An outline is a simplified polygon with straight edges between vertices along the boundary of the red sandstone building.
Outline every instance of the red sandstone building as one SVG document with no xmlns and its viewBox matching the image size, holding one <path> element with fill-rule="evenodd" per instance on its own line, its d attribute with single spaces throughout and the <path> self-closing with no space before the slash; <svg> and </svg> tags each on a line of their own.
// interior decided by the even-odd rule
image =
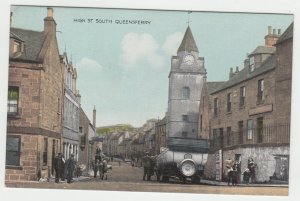
<svg viewBox="0 0 300 201">
<path fill-rule="evenodd" d="M 268 35 L 265 36 L 265 45 L 257 47 L 244 61 L 244 67 L 241 71 L 237 68 L 235 72 L 231 69 L 228 81 L 215 83 L 208 83 L 204 85 L 204 93 L 200 107 L 199 126 L 199 137 L 207 135 L 210 135 L 212 149 L 208 159 L 205 174 L 207 178 L 218 180 L 226 180 L 227 176 L 227 170 L 224 164 L 226 159 L 232 159 L 240 162 L 239 169 L 240 176 L 247 166 L 248 158 L 253 158 L 257 165 L 256 170 L 256 182 L 263 182 L 270 181 L 270 178 L 288 182 L 290 121 L 291 103 L 292 50 L 293 46 L 293 25 L 292 23 L 282 35 L 280 29 L 278 31 L 269 27 Z"/>
<path fill-rule="evenodd" d="M 44 31 L 35 31 L 15 28 L 11 28 L 10 33 L 10 43 L 8 93 L 7 126 L 6 165 L 5 181 L 30 180 L 36 180 L 41 177 L 48 177 L 54 173 L 53 163 L 53 159 L 57 152 L 61 151 L 61 146 L 62 120 L 64 93 L 63 70 L 61 67 L 59 53 L 56 36 L 56 23 L 53 17 L 53 9 L 49 7 L 47 16 L 44 20 Z"/>
</svg>

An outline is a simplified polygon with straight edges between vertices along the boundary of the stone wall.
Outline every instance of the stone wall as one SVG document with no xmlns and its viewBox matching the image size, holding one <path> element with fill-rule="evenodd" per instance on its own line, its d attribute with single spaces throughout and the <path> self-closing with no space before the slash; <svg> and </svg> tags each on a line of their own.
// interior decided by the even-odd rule
<svg viewBox="0 0 300 201">
<path fill-rule="evenodd" d="M 40 169 L 42 178 L 47 178 L 51 172 L 51 166 L 48 173 L 48 164 L 52 164 L 52 154 L 53 140 L 56 138 L 47 138 L 48 142 L 48 157 L 47 155 L 48 163 L 46 166 L 43 166 L 42 156 L 44 148 L 43 144 L 44 136 L 27 134 L 23 133 L 21 134 L 16 134 L 10 133 L 9 136 L 19 136 L 21 141 L 20 146 L 20 166 L 6 166 L 5 181 L 37 181 L 38 177 L 38 172 Z M 54 150 L 57 151 L 60 147 L 60 143 L 58 143 Z"/>
<path fill-rule="evenodd" d="M 211 130 L 216 129 L 223 128 L 224 137 L 226 134 L 226 128 L 231 126 L 232 135 L 238 135 L 238 122 L 243 120 L 243 128 L 246 129 L 247 127 L 247 120 L 252 119 L 253 121 L 253 129 L 257 128 L 257 118 L 263 117 L 263 121 L 264 125 L 274 125 L 274 116 L 273 111 L 275 99 L 275 89 L 274 85 L 275 81 L 275 74 L 274 70 L 265 73 L 260 75 L 250 80 L 245 81 L 234 86 L 211 95 L 211 101 L 212 113 L 214 112 L 214 98 L 219 98 L 219 105 L 220 109 L 217 115 L 212 114 L 211 122 Z M 264 100 L 261 104 L 257 104 L 257 98 L 258 80 L 262 80 L 260 79 L 264 79 Z M 246 93 L 245 104 L 242 108 L 240 105 L 240 87 L 246 86 Z M 231 111 L 227 113 L 227 96 L 228 92 L 232 94 L 231 105 Z M 244 142 L 246 139 L 246 134 L 244 130 Z M 238 139 L 238 136 L 233 136 L 234 139 Z M 226 142 L 226 137 L 223 141 Z M 254 135 L 254 141 L 256 136 Z"/>
<path fill-rule="evenodd" d="M 274 113 L 275 111 L 276 122 L 280 123 L 285 122 L 290 122 L 291 114 L 291 106 L 292 72 L 292 68 L 293 46 L 293 40 L 291 39 L 289 40 L 284 42 L 277 45 L 277 52 L 278 60 L 277 58 L 278 63 L 275 76 L 276 76 L 275 81 L 275 108 Z"/>
<path fill-rule="evenodd" d="M 14 86 L 19 87 L 19 97 L 18 110 L 18 114 L 14 116 L 8 116 L 7 126 L 12 126 L 33 127 L 39 127 L 40 123 L 40 117 L 41 113 L 40 108 L 40 97 L 41 89 L 40 91 L 41 74 L 42 68 L 38 64 L 24 63 L 10 62 L 9 71 L 9 79 L 8 86 Z"/>
<path fill-rule="evenodd" d="M 249 158 L 253 158 L 257 166 L 255 170 L 256 172 L 256 182 L 265 182 L 270 180 L 270 176 L 274 174 L 276 166 L 275 156 L 281 155 L 285 156 L 289 156 L 289 146 L 285 145 L 281 145 L 283 146 L 273 147 L 269 146 L 269 147 L 258 146 L 245 148 L 240 148 L 229 150 L 223 150 L 222 158 L 223 168 L 222 173 L 223 171 L 223 178 L 227 178 L 227 169 L 224 164 L 225 164 L 225 160 L 230 159 L 235 159 L 235 154 L 241 154 L 241 173 L 247 168 Z M 209 154 L 207 164 L 206 163 L 204 174 L 205 178 L 214 180 L 216 178 L 216 174 L 215 153 Z M 242 174 L 241 177 L 242 182 Z"/>
</svg>

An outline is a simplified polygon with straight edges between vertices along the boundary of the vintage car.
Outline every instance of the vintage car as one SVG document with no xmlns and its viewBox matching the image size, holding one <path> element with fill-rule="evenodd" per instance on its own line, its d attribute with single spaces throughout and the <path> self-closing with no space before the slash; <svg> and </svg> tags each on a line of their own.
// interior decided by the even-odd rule
<svg viewBox="0 0 300 201">
<path fill-rule="evenodd" d="M 209 140 L 198 139 L 176 138 L 167 138 L 167 148 L 162 149 L 160 154 L 156 158 L 156 167 L 155 167 L 157 179 L 159 181 L 165 182 L 169 181 L 169 178 L 179 178 L 183 182 L 189 180 L 193 183 L 200 183 L 200 179 L 203 174 L 205 165 L 207 161 L 209 146 Z"/>
</svg>

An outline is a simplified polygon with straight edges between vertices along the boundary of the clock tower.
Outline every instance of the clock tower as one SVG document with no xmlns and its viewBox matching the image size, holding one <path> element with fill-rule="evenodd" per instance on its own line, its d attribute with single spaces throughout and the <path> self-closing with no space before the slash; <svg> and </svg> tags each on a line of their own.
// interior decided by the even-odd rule
<svg viewBox="0 0 300 201">
<path fill-rule="evenodd" d="M 205 78 L 206 72 L 204 65 L 204 58 L 199 56 L 199 52 L 192 33 L 190 27 L 188 26 L 180 46 L 177 52 L 177 56 L 173 56 L 171 60 L 171 70 L 169 76 L 169 89 L 167 121 L 167 137 L 193 138 L 196 139 L 198 131 L 199 109 L 201 97 L 201 92 L 203 84 L 203 79 Z"/>
</svg>

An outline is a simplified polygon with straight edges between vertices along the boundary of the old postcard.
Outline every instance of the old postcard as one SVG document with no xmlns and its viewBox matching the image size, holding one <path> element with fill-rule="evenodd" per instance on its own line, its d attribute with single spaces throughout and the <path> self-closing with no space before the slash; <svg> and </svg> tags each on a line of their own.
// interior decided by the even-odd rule
<svg viewBox="0 0 300 201">
<path fill-rule="evenodd" d="M 56 5 L 24 5 L 12 4 L 10 10 L 8 49 L 6 120 L 5 175 L 3 184 L 9 189 L 60 189 L 137 192 L 195 194 L 289 196 L 290 168 L 291 115 L 293 63 L 294 13 L 217 12 L 190 10 L 171 10 L 60 6 Z"/>
</svg>

